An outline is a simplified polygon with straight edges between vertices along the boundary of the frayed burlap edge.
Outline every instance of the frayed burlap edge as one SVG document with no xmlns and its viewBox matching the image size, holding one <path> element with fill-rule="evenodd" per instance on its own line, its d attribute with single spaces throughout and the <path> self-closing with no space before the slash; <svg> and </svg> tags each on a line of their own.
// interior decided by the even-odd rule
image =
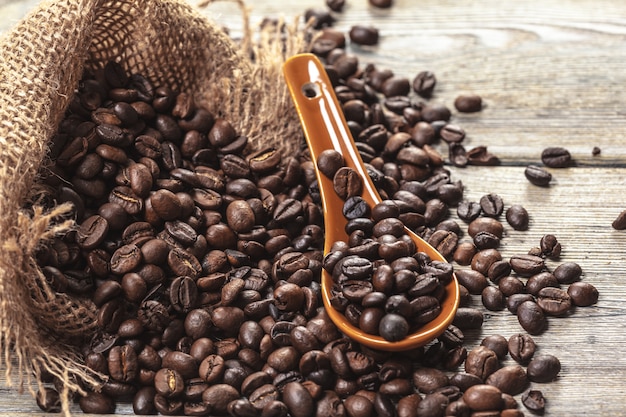
<svg viewBox="0 0 626 417">
<path fill-rule="evenodd" d="M 302 134 L 282 76 L 282 64 L 286 57 L 306 49 L 305 33 L 298 29 L 296 23 L 281 30 L 262 29 L 256 42 L 247 30 L 246 40 L 237 48 L 218 27 L 178 0 L 47 0 L 41 4 L 0 39 L 0 126 L 0 263 L 0 365 L 4 370 L 7 385 L 35 393 L 35 388 L 41 387 L 44 374 L 52 375 L 65 383 L 61 394 L 63 414 L 69 415 L 70 393 L 84 393 L 83 386 L 98 387 L 103 379 L 85 367 L 77 348 L 67 343 L 77 333 L 93 334 L 95 327 L 95 309 L 92 303 L 56 293 L 51 289 L 37 265 L 34 256 L 41 244 L 75 226 L 71 221 L 61 221 L 71 208 L 59 205 L 47 213 L 37 205 L 23 209 L 33 196 L 40 166 L 46 158 L 47 145 L 57 128 L 84 71 L 97 71 L 109 60 L 117 60 L 130 72 L 143 74 L 156 84 L 194 93 L 197 100 L 215 114 L 231 120 L 238 130 L 250 138 L 250 150 L 268 146 L 279 148 L 285 156 L 301 146 Z"/>
<path fill-rule="evenodd" d="M 243 0 L 203 0 L 198 3 L 198 8 L 205 9 L 213 3 L 220 1 L 234 2 L 239 6 L 243 23 L 243 37 L 240 42 L 240 49 L 250 61 L 251 67 L 250 79 L 253 87 L 249 90 L 233 84 L 233 80 L 224 79 L 221 88 L 234 91 L 233 99 L 225 109 L 226 117 L 234 122 L 236 129 L 248 137 L 250 145 L 247 152 L 269 148 L 278 149 L 284 157 L 292 156 L 303 147 L 304 139 L 297 113 L 285 82 L 282 67 L 287 58 L 309 50 L 313 36 L 311 28 L 313 22 L 301 25 L 301 16 L 296 16 L 290 23 L 279 17 L 276 21 L 253 27 L 250 21 L 250 9 Z"/>
</svg>

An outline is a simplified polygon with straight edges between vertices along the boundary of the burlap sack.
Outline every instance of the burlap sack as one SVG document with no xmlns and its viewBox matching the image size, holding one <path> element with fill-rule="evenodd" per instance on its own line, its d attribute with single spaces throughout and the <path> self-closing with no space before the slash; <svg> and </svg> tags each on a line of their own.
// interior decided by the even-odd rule
<svg viewBox="0 0 626 417">
<path fill-rule="evenodd" d="M 255 43 L 247 32 L 242 46 L 234 43 L 218 25 L 210 22 L 187 4 L 176 0 L 48 0 L 41 4 L 0 40 L 0 246 L 0 363 L 5 369 L 9 385 L 16 380 L 21 389 L 40 382 L 42 373 L 49 373 L 65 381 L 66 392 L 62 393 L 64 412 L 68 412 L 67 392 L 81 390 L 76 379 L 97 386 L 99 378 L 83 366 L 72 342 L 74 337 L 88 335 L 95 330 L 95 310 L 91 302 L 56 293 L 48 285 L 33 257 L 42 242 L 73 227 L 72 221 L 57 222 L 69 208 L 62 206 L 46 212 L 31 200 L 37 189 L 37 173 L 46 157 L 48 142 L 57 128 L 84 70 L 97 70 L 110 60 L 119 61 L 128 72 L 144 74 L 156 85 L 164 85 L 194 94 L 197 100 L 209 110 L 232 121 L 239 131 L 249 136 L 253 148 L 270 143 L 280 145 L 286 153 L 292 152 L 301 133 L 279 68 L 285 56 L 297 52 L 304 44 L 302 32 L 295 30 L 285 36 L 278 32 L 264 31 Z"/>
</svg>

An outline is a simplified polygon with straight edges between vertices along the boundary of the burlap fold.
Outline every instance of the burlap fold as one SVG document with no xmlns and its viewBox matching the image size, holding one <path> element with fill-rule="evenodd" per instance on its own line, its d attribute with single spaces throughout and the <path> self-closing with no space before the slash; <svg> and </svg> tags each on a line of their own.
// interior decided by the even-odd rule
<svg viewBox="0 0 626 417">
<path fill-rule="evenodd" d="M 111 60 L 119 62 L 130 73 L 139 73 L 149 78 L 153 83 L 192 93 L 199 103 L 215 114 L 229 118 L 240 132 L 249 136 L 252 148 L 269 145 L 278 146 L 287 154 L 298 146 L 299 126 L 280 73 L 280 66 L 286 56 L 299 51 L 305 43 L 302 33 L 295 28 L 261 32 L 260 41 L 252 43 L 248 32 L 243 51 L 215 24 L 181 1 L 173 0 L 51 0 L 42 3 L 0 39 L 0 183 L 0 363 L 4 368 L 9 384 L 16 380 L 19 385 L 30 387 L 46 372 L 67 382 L 62 405 L 68 414 L 68 391 L 81 391 L 76 378 L 96 387 L 100 380 L 85 367 L 71 342 L 74 337 L 95 331 L 95 309 L 91 302 L 56 293 L 50 288 L 34 259 L 34 254 L 43 242 L 74 227 L 71 221 L 58 222 L 69 207 L 61 206 L 46 212 L 32 201 L 40 168 L 46 157 L 49 142 L 61 120 L 84 71 L 95 71 Z"/>
</svg>

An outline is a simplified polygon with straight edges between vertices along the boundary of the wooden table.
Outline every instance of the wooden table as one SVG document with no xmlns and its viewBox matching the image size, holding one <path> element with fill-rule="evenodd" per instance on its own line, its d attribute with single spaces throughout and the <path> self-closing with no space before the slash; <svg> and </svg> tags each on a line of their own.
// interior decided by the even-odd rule
<svg viewBox="0 0 626 417">
<path fill-rule="evenodd" d="M 489 0 L 474 2 L 442 0 L 397 0 L 389 10 L 371 9 L 365 0 L 349 0 L 335 27 L 347 31 L 354 24 L 372 24 L 381 30 L 380 46 L 368 49 L 352 48 L 365 61 L 411 78 L 421 70 L 432 70 L 439 80 L 433 100 L 451 106 L 459 92 L 474 92 L 482 96 L 486 104 L 484 111 L 470 115 L 454 114 L 452 119 L 467 130 L 466 148 L 484 144 L 503 161 L 500 167 L 450 168 L 455 179 L 463 180 L 466 199 L 477 201 L 485 193 L 497 193 L 509 204 L 525 205 L 531 216 L 530 230 L 516 233 L 508 226 L 501 247 L 504 257 L 527 252 L 545 233 L 555 234 L 564 247 L 560 260 L 548 262 L 550 269 L 565 261 L 578 262 L 584 270 L 583 280 L 592 283 L 600 290 L 600 301 L 594 307 L 580 308 L 569 318 L 549 320 L 549 331 L 535 338 L 540 352 L 558 355 L 563 367 L 557 382 L 534 385 L 548 398 L 546 416 L 573 416 L 624 415 L 626 407 L 626 317 L 624 279 L 624 261 L 626 257 L 626 231 L 613 230 L 610 223 L 626 206 L 626 104 L 626 3 L 608 0 L 520 0 L 508 2 Z M 524 168 L 530 163 L 540 163 L 541 150 L 549 146 L 563 146 L 570 150 L 577 163 L 576 167 L 550 170 L 555 178 L 549 188 L 534 187 L 524 178 Z M 323 0 L 278 1 L 254 0 L 252 23 L 264 16 L 296 16 L 309 7 L 324 8 Z M 506 311 L 487 314 L 481 334 L 470 334 L 469 346 L 477 345 L 486 334 L 510 335 L 522 331 L 516 319 Z M 30 397 L 2 387 L 0 391 L 0 416 L 30 415 L 39 411 Z M 241 21 L 235 5 L 220 2 L 203 11 L 236 31 Z M 24 12 L 23 2 L 0 1 L 0 11 Z M 120 405 L 118 414 L 133 413 L 129 405 Z M 594 145 L 601 149 L 601 155 L 591 156 Z"/>
</svg>

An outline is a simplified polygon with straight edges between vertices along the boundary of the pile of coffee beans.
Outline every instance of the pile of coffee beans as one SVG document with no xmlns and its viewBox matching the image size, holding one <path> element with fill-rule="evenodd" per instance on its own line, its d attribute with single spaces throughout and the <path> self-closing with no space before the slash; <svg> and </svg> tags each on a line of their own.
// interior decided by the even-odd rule
<svg viewBox="0 0 626 417">
<path fill-rule="evenodd" d="M 361 196 L 364 188 L 362 179 L 356 170 L 346 166 L 342 154 L 331 149 L 322 152 L 316 162 L 319 171 L 332 181 L 334 191 L 345 203 L 342 211 L 346 220 L 345 231 L 348 236 L 348 242 L 334 242 L 332 249 L 324 258 L 323 267 L 332 277 L 334 285 L 332 290 L 331 303 L 338 311 L 343 313 L 351 324 L 372 335 L 379 335 L 389 341 L 399 341 L 434 319 L 441 313 L 441 303 L 446 294 L 445 285 L 452 280 L 452 266 L 448 263 L 431 260 L 427 254 L 417 251 L 415 243 L 405 231 L 405 225 L 401 219 L 402 214 L 410 214 L 412 210 L 408 202 L 401 200 L 385 200 L 371 207 Z"/>
<path fill-rule="evenodd" d="M 229 415 L 236 417 L 388 416 L 393 417 L 496 415 L 504 417 L 523 416 L 515 396 L 532 412 L 542 412 L 547 402 L 535 385 L 558 379 L 561 362 L 547 353 L 535 356 L 536 344 L 530 335 L 544 332 L 547 317 L 571 314 L 571 307 L 595 304 L 598 290 L 581 280 L 581 267 L 569 261 L 549 272 L 544 259 L 557 259 L 562 248 L 554 235 L 547 235 L 528 253 L 504 259 L 498 249 L 504 230 L 501 215 L 514 230 L 528 229 L 529 215 L 521 205 L 507 206 L 497 194 L 487 194 L 477 202 L 464 200 L 462 182 L 454 180 L 445 165 L 497 165 L 497 158 L 481 145 L 467 151 L 463 148 L 464 129 L 450 122 L 452 114 L 446 106 L 428 101 L 437 80 L 432 72 L 420 71 L 413 81 L 372 65 L 361 67 L 357 57 L 344 51 L 345 35 L 326 26 L 313 48 L 325 63 L 367 171 L 383 199 L 394 201 L 368 213 L 353 195 L 354 177 L 344 169 L 341 183 L 349 206 L 352 248 L 346 248 L 341 270 L 346 277 L 363 268 L 363 259 L 377 265 L 383 285 L 395 267 L 357 254 L 367 249 L 365 229 L 398 220 L 435 246 L 446 258 L 457 263 L 462 300 L 453 324 L 437 339 L 425 347 L 394 354 L 362 347 L 343 336 L 329 318 L 321 304 L 320 275 L 328 259 L 323 258 L 324 226 L 314 164 L 306 150 L 284 158 L 276 148 L 247 152 L 247 140 L 226 120 L 195 105 L 190 94 L 154 85 L 139 74 L 127 74 L 115 62 L 83 79 L 49 151 L 53 164 L 42 171 L 42 179 L 53 190 L 51 203 L 72 202 L 78 228 L 41 249 L 37 259 L 54 290 L 92 300 L 98 310 L 98 333 L 81 343 L 86 365 L 108 377 L 99 391 L 75 398 L 83 412 L 112 413 L 118 403 L 131 403 L 135 414 L 192 415 Z M 486 309 L 512 311 L 522 326 L 511 334 L 486 336 L 476 348 L 466 346 L 466 333 L 480 331 Z M 47 411 L 58 411 L 59 381 L 51 380 L 38 397 L 38 406 Z M 350 309 L 353 322 L 360 323 L 369 308 L 364 296 Z M 402 309 L 406 302 L 382 291 L 392 312 Z M 476 97 L 459 100 L 460 111 L 478 110 Z M 449 146 L 448 160 L 432 146 L 441 140 Z M 423 267 L 429 263 L 419 255 L 399 258 Z M 437 280 L 450 264 L 430 265 Z M 466 223 L 470 240 L 464 240 L 461 225 Z M 373 282 L 369 297 L 379 303 Z M 455 208 L 460 222 L 450 218 Z M 346 286 L 347 293 L 363 289 Z M 515 364 L 504 362 L 508 354 Z"/>
</svg>

